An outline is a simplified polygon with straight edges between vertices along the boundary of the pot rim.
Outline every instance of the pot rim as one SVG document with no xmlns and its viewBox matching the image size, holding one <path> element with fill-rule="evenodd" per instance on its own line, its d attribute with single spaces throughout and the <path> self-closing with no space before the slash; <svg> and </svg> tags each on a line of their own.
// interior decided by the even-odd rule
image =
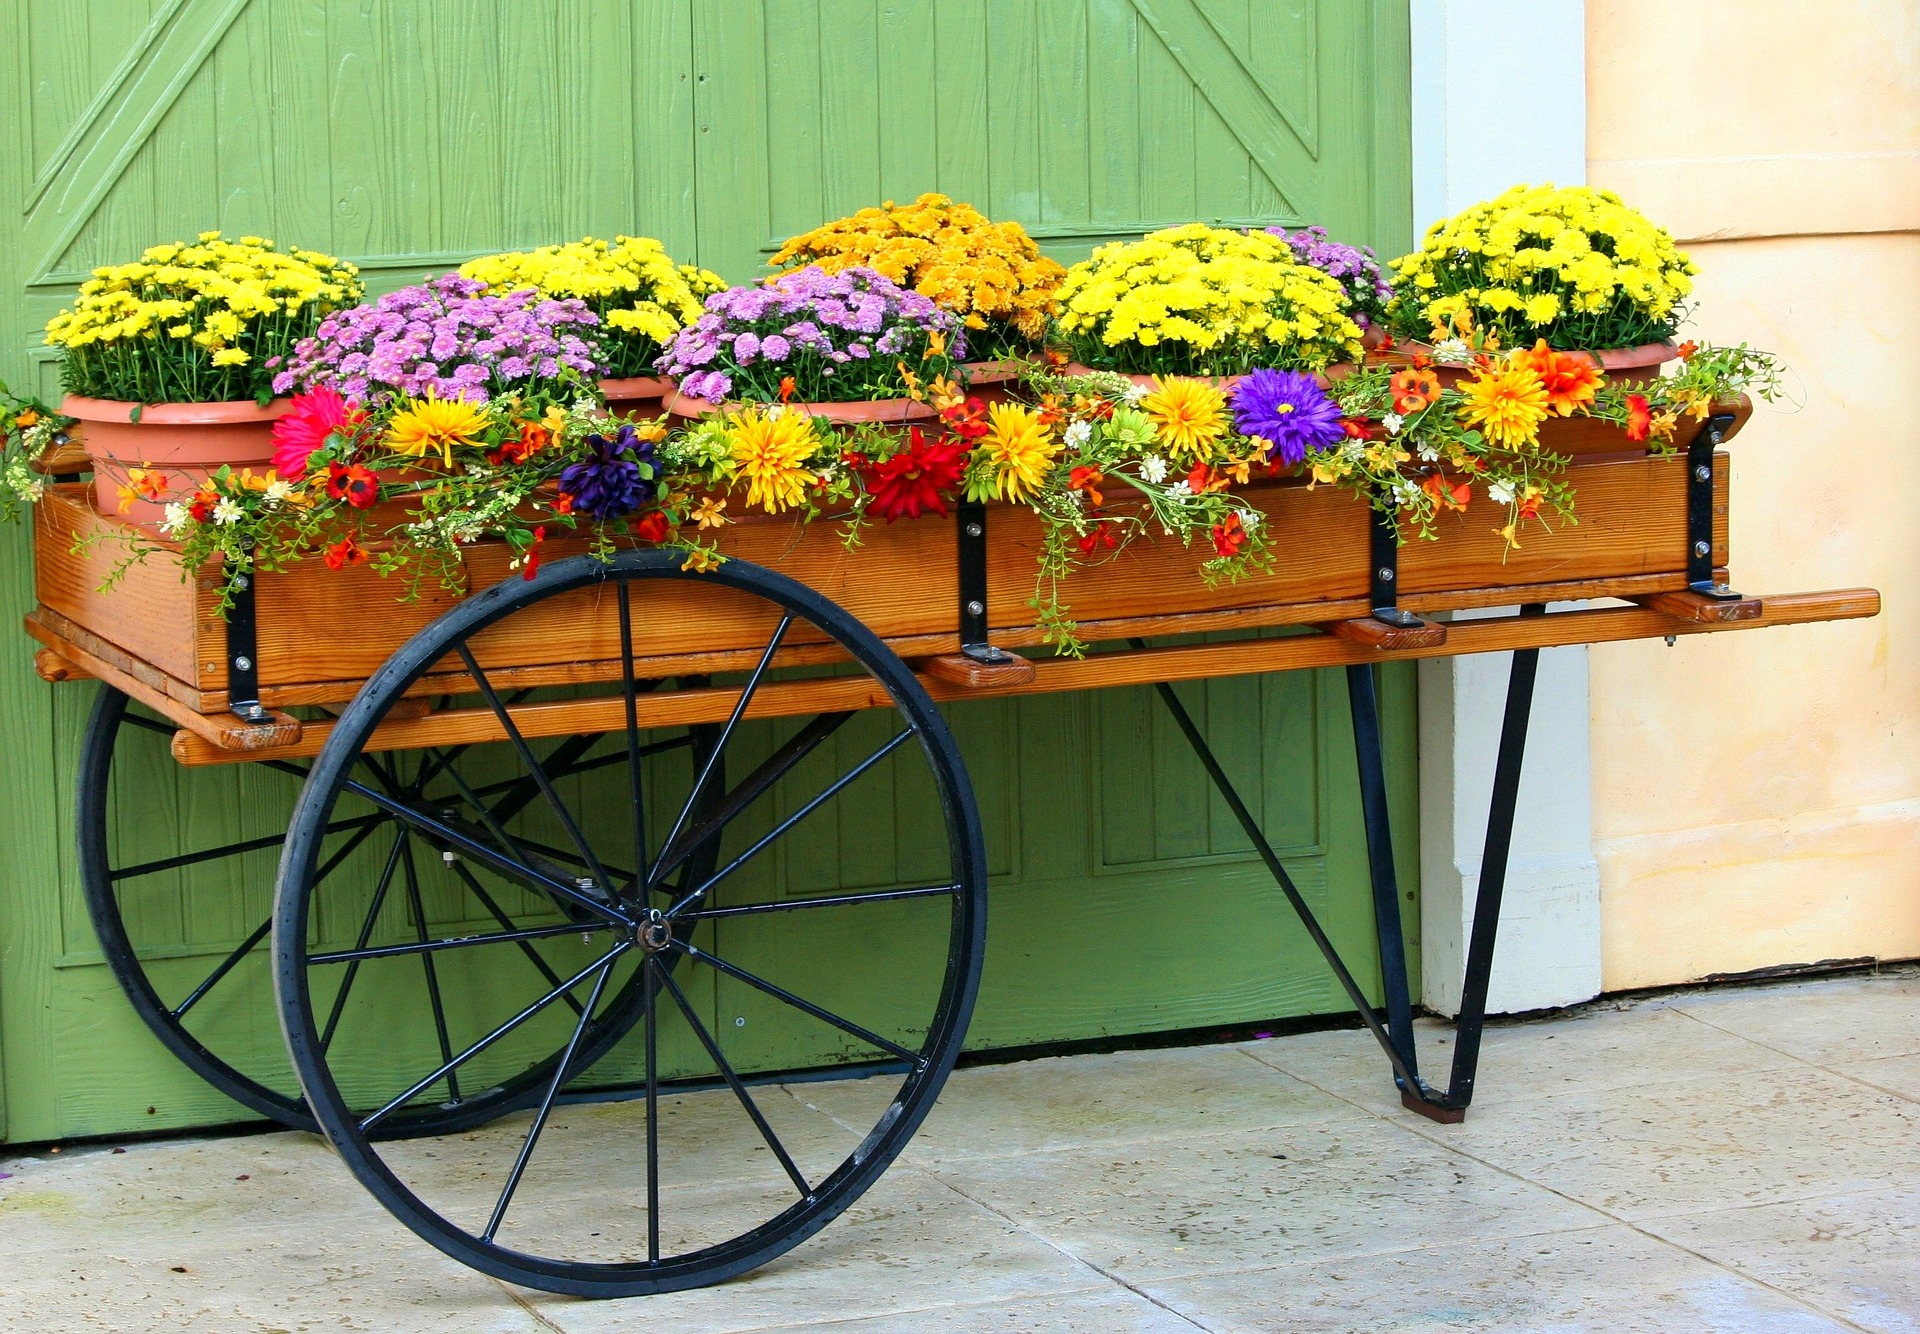
<svg viewBox="0 0 1920 1334">
<path fill-rule="evenodd" d="M 608 398 L 632 398 L 662 396 L 676 388 L 676 380 L 667 376 L 632 376 L 628 377 L 605 377 L 597 382 L 603 395 Z"/>
<path fill-rule="evenodd" d="M 926 420 L 937 416 L 937 411 L 932 405 L 907 398 L 826 403 L 790 403 L 787 407 L 824 420 L 846 422 L 883 422 Z M 719 404 L 685 395 L 675 388 L 665 396 L 662 406 L 668 413 L 691 418 L 703 418 L 725 411 L 756 407 L 767 408 L 775 405 L 732 400 Z"/>
<path fill-rule="evenodd" d="M 262 409 L 255 400 L 185 403 L 160 403 L 141 405 L 128 401 L 104 400 L 68 394 L 61 402 L 61 413 L 81 421 L 138 427 L 143 426 L 244 425 L 271 422 L 286 414 L 292 403 L 291 398 L 277 397 Z M 130 415 L 136 406 L 142 407 L 140 419 L 135 423 Z"/>
</svg>

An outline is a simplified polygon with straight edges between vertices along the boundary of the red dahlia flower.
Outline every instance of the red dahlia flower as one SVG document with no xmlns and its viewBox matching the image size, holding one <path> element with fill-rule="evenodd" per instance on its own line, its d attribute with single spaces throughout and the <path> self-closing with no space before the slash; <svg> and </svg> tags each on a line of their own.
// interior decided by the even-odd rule
<svg viewBox="0 0 1920 1334">
<path fill-rule="evenodd" d="M 272 431 L 274 472 L 288 482 L 298 482 L 304 477 L 308 458 L 334 435 L 348 433 L 365 421 L 366 412 L 345 400 L 333 387 L 321 385 L 293 396 L 289 411 L 274 422 Z"/>
<path fill-rule="evenodd" d="M 944 517 L 948 512 L 941 493 L 958 486 L 965 470 L 967 454 L 965 447 L 943 437 L 929 441 L 920 427 L 911 427 L 909 447 L 884 460 L 870 463 L 860 470 L 863 482 L 871 497 L 870 509 L 890 522 L 902 517 L 917 518 L 928 509 Z"/>
</svg>

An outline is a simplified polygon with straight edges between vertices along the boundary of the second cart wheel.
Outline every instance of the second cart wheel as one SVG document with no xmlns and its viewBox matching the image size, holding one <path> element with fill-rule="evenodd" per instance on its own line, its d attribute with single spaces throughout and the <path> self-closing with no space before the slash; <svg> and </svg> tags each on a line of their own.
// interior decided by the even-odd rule
<svg viewBox="0 0 1920 1334">
<path fill-rule="evenodd" d="M 174 763 L 169 746 L 176 726 L 102 683 L 89 716 L 77 774 L 76 827 L 81 885 L 104 960 L 143 1023 L 185 1066 L 242 1106 L 295 1129 L 317 1130 L 289 1064 L 274 1013 L 268 937 L 275 864 L 308 767 L 305 761 L 270 760 L 191 770 Z M 320 877 L 384 868 L 375 889 L 406 871 L 408 828 L 374 804 L 362 802 L 341 811 L 331 827 Z M 491 1118 L 540 1095 L 541 1079 L 531 1074 L 395 1117 L 379 1132 L 384 1136 L 436 1134 Z M 547 764 L 552 778 L 589 786 L 603 764 L 595 735 L 564 738 Z M 436 932 L 469 920 L 478 901 L 395 902 L 391 909 Z M 701 725 L 654 742 L 658 751 L 686 750 L 694 767 L 706 763 L 716 729 Z M 638 1020 L 637 996 L 586 1037 L 591 1048 L 604 1051 Z M 534 784 L 519 784 L 495 793 L 502 811 L 538 797 Z M 716 849 L 707 844 L 688 859 L 695 874 L 711 872 Z M 379 782 L 380 771 L 369 763 L 364 776 Z"/>
<path fill-rule="evenodd" d="M 418 635 L 368 682 L 316 758 L 282 857 L 274 934 L 277 984 L 290 1053 L 318 1123 L 351 1170 L 408 1228 L 469 1266 L 529 1287 L 590 1296 L 634 1295 L 716 1283 L 775 1257 L 826 1225 L 874 1182 L 920 1124 L 959 1053 L 982 969 L 986 879 L 979 816 L 953 737 L 915 676 L 869 629 L 806 586 L 742 561 L 691 574 L 673 551 L 566 560 L 468 599 Z M 344 809 L 368 801 L 400 819 L 429 853 L 412 873 L 429 895 L 428 868 L 510 904 L 511 922 L 436 936 L 372 938 L 352 926 L 367 894 L 352 876 L 319 876 Z M 545 1084 L 531 1111 L 458 1136 L 379 1143 L 381 1125 L 464 1087 L 536 1071 Z M 716 662 L 711 686 L 655 702 L 637 696 L 636 626 L 651 639 L 716 626 L 739 636 L 759 626 L 753 648 Z M 626 756 L 623 801 L 596 804 L 543 778 L 545 735 L 606 727 L 611 757 Z M 722 781 L 716 764 L 686 772 L 647 765 L 648 722 L 692 710 L 719 723 L 714 759 L 740 758 Z M 434 1044 L 426 999 L 381 975 L 436 958 L 443 986 L 465 995 L 467 1027 Z M 826 825 L 844 845 L 886 843 L 892 860 L 863 859 L 865 880 L 821 886 L 806 836 Z M 427 674 L 463 674 L 466 706 L 413 720 L 393 712 Z M 596 1063 L 582 1041 L 604 1014 L 638 1003 L 635 1038 Z M 582 646 L 574 660 L 554 651 L 546 668 L 485 668 L 480 658 L 554 638 Z M 519 760 L 509 771 L 468 772 L 466 739 L 503 735 Z M 513 703 L 506 681 L 596 677 L 546 701 Z M 487 794 L 512 781 L 535 782 L 541 799 L 504 819 Z M 851 1064 L 865 1077 L 833 1085 L 795 1082 L 797 1050 L 807 1065 Z M 710 841 L 720 854 L 711 874 L 687 874 L 687 852 Z M 768 1046 L 747 1011 L 786 1025 L 794 1041 Z M 884 815 L 861 819 L 876 790 L 889 796 Z M 926 813 L 895 828 L 894 802 Z"/>
</svg>

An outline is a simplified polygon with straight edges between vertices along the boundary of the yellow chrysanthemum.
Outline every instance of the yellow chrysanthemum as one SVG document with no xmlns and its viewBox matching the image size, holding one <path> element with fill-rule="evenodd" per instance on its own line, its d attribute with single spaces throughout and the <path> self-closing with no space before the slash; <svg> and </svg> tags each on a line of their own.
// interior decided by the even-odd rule
<svg viewBox="0 0 1920 1334">
<path fill-rule="evenodd" d="M 982 442 L 982 448 L 994 469 L 995 493 L 1010 503 L 1025 500 L 1039 490 L 1061 446 L 1037 412 L 1015 403 L 995 403 L 989 409 L 989 429 Z"/>
<path fill-rule="evenodd" d="M 769 514 L 795 506 L 803 501 L 806 489 L 817 476 L 803 465 L 820 446 L 810 417 L 795 411 L 766 412 L 750 408 L 733 417 L 726 434 L 731 453 L 731 470 L 734 478 L 745 478 L 748 484 L 747 505 L 761 505 Z"/>
<path fill-rule="evenodd" d="M 1161 441 L 1170 454 L 1199 456 L 1226 432 L 1228 423 L 1225 395 L 1205 381 L 1183 377 L 1165 378 L 1155 376 L 1155 391 L 1142 398 L 1139 406 L 1154 423 Z"/>
<path fill-rule="evenodd" d="M 441 399 L 431 389 L 426 397 L 412 399 L 391 418 L 387 441 L 395 453 L 422 458 L 437 451 L 444 466 L 452 468 L 454 447 L 475 445 L 490 423 L 490 415 L 484 406 L 457 399 Z"/>
<path fill-rule="evenodd" d="M 1548 394 L 1538 375 L 1528 366 L 1507 362 L 1484 367 L 1461 387 L 1465 400 L 1461 413 L 1463 421 L 1477 428 L 1492 445 L 1516 451 L 1535 442 L 1539 425 L 1548 414 Z"/>
</svg>

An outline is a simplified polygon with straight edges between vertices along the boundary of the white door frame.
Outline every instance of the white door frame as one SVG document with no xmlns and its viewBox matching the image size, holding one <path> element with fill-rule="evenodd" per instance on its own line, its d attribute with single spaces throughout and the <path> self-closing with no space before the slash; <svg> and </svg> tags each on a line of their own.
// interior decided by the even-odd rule
<svg viewBox="0 0 1920 1334">
<path fill-rule="evenodd" d="M 1412 150 L 1415 237 L 1434 221 L 1517 183 L 1579 184 L 1585 181 L 1585 18 L 1583 0 L 1411 0 Z M 1489 1011 L 1506 1013 L 1564 1005 L 1591 998 L 1601 991 L 1600 878 L 1592 842 L 1587 649 L 1571 646 L 1542 652 L 1488 1004 Z M 1443 1014 L 1456 1013 L 1490 798 L 1494 761 L 1511 653 L 1425 660 L 1419 664 L 1422 971 L 1424 1005 Z"/>
</svg>

